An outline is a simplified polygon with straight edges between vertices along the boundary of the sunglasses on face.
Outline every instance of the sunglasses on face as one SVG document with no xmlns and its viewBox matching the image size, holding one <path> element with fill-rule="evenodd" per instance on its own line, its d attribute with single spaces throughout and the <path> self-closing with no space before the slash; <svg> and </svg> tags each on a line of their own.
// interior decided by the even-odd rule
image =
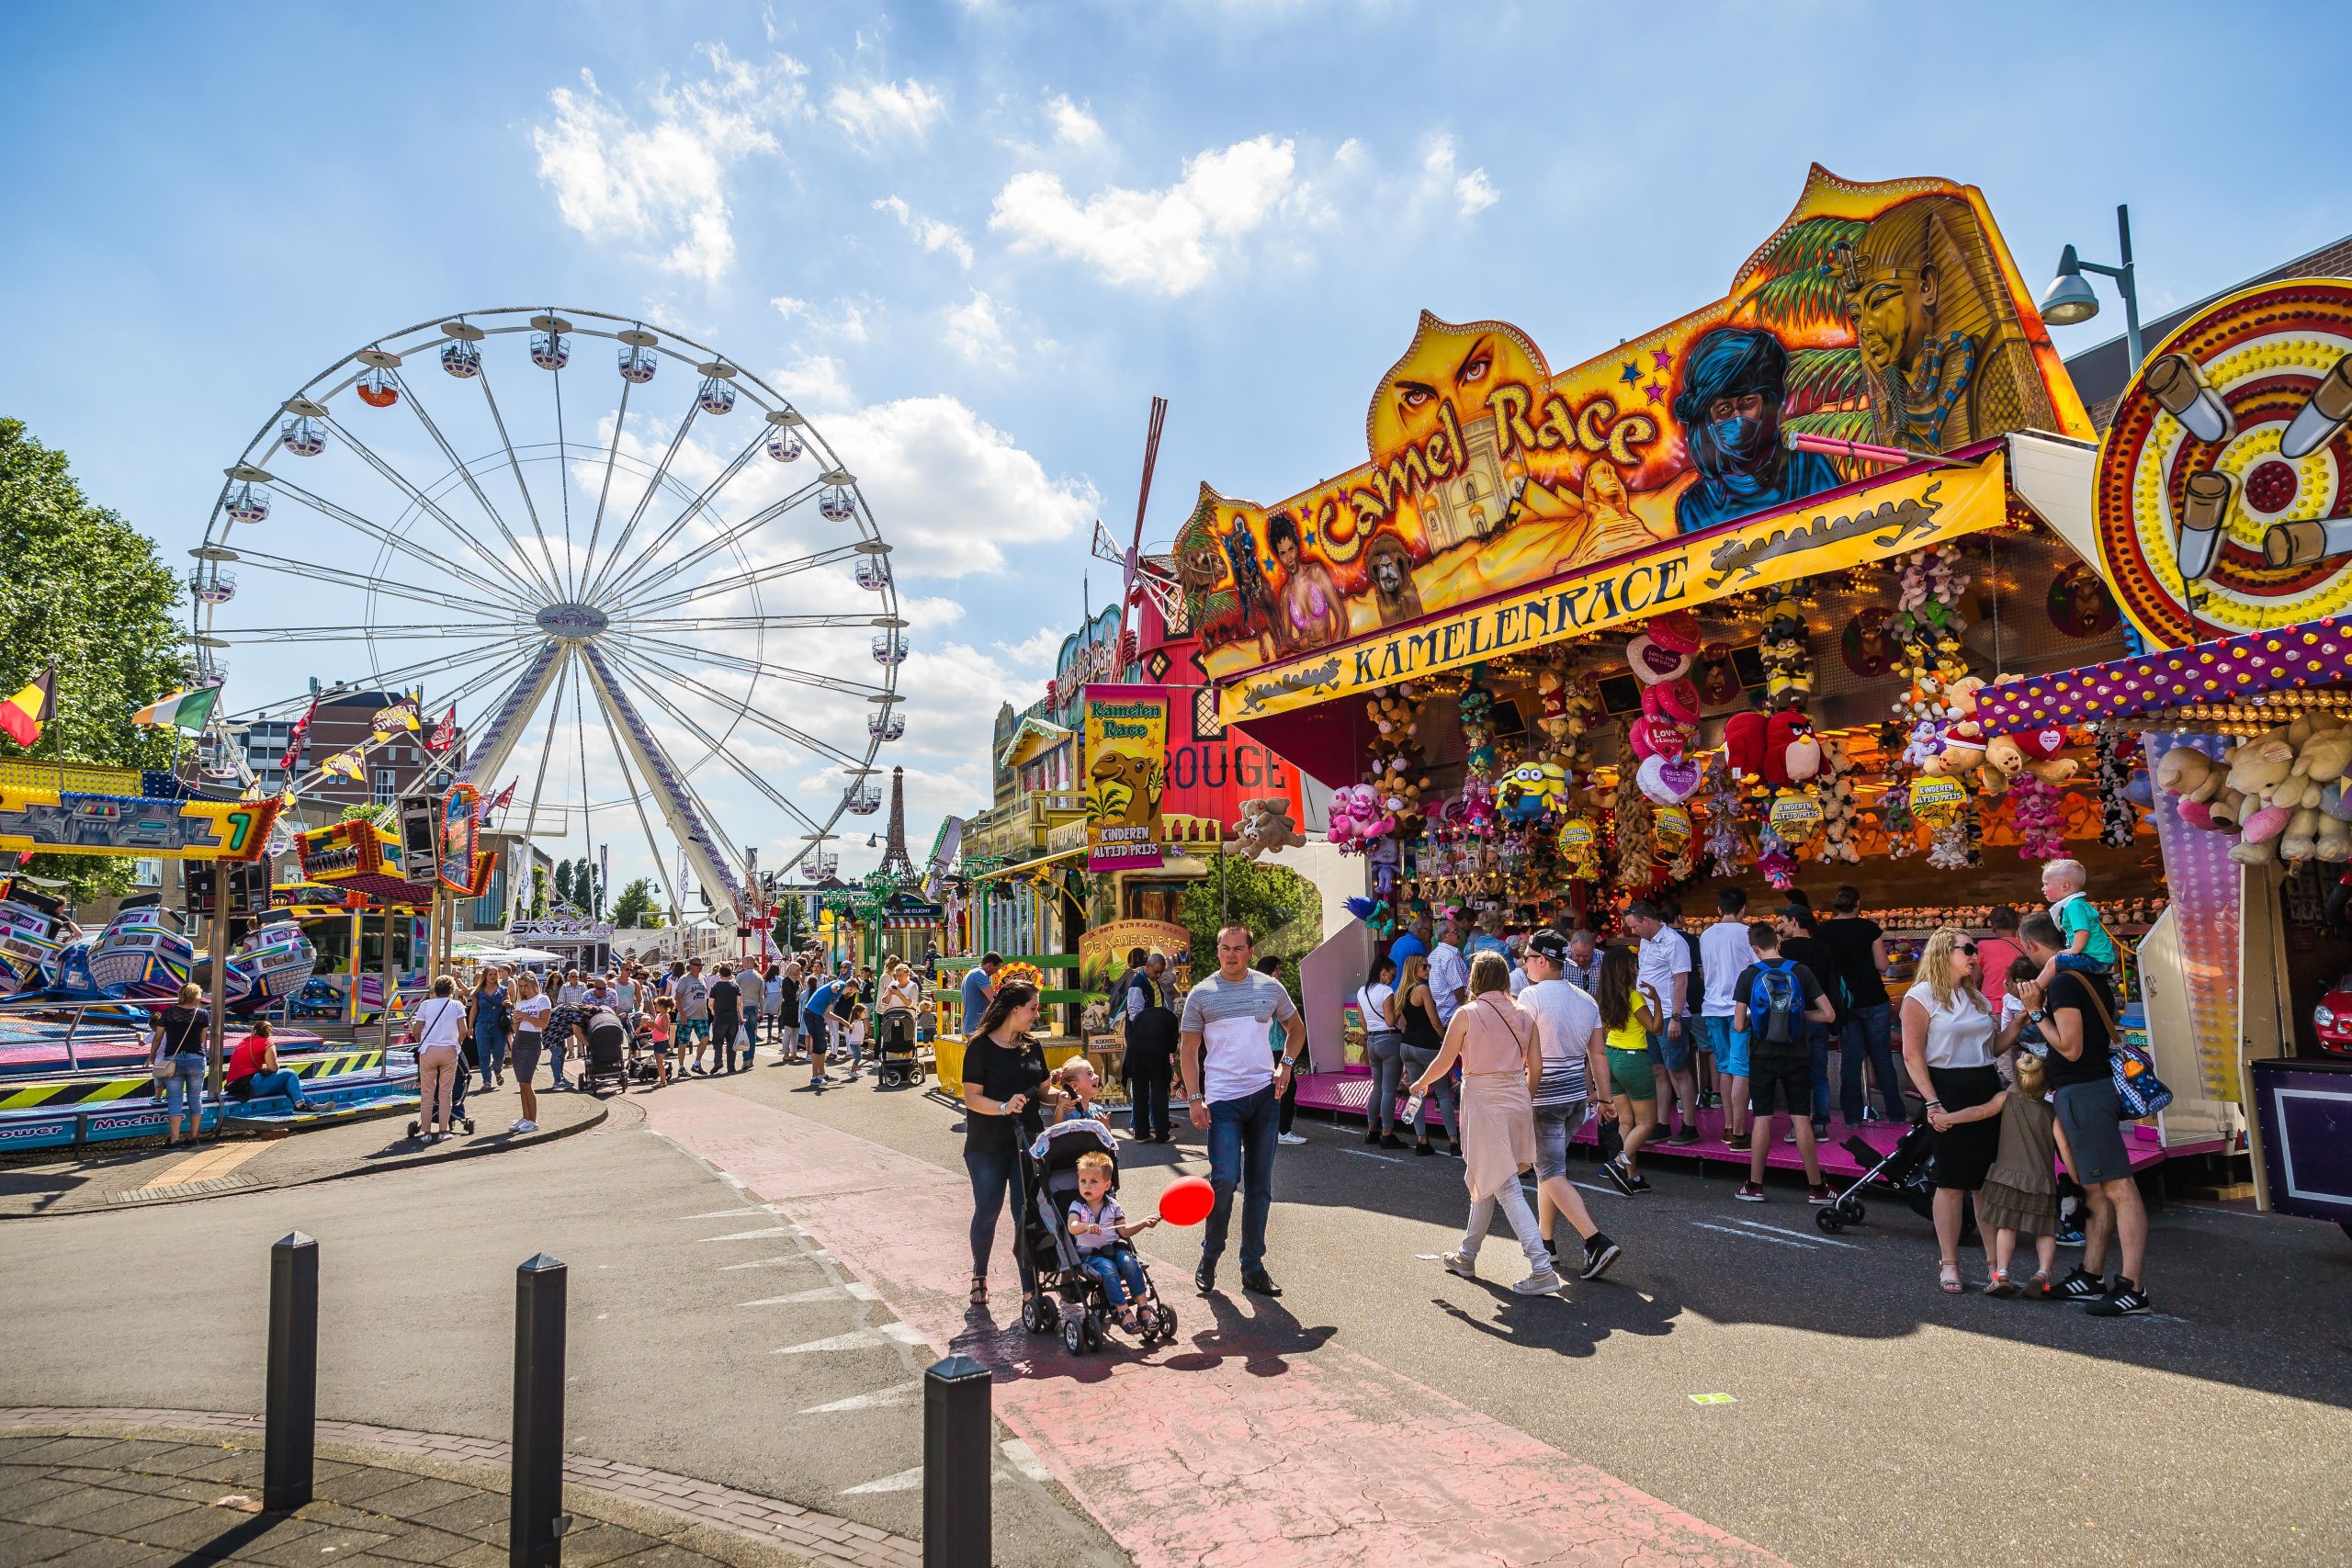
<svg viewBox="0 0 2352 1568">
<path fill-rule="evenodd" d="M 1976 955 L 1978 951 L 1977 946 L 1972 942 L 1964 942 L 1957 944 L 1957 951 L 1963 955 L 1973 957 Z"/>
</svg>

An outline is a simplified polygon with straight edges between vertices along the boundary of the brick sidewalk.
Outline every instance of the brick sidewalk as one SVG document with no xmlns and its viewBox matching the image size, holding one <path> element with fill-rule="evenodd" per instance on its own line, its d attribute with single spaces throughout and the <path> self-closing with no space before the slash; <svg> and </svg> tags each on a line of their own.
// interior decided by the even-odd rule
<svg viewBox="0 0 2352 1568">
<path fill-rule="evenodd" d="M 0 1562 L 130 1562 L 165 1552 L 187 1563 L 315 1562 L 492 1564 L 506 1561 L 508 1444 L 323 1419 L 318 1423 L 317 1502 L 280 1519 L 238 1506 L 261 1493 L 262 1422 L 252 1415 L 76 1407 L 0 1408 Z M 919 1568 L 918 1544 L 854 1522 L 754 1494 L 617 1461 L 575 1456 L 567 1459 L 565 1507 L 576 1519 L 563 1544 L 569 1563 L 817 1565 L 826 1568 Z"/>
</svg>

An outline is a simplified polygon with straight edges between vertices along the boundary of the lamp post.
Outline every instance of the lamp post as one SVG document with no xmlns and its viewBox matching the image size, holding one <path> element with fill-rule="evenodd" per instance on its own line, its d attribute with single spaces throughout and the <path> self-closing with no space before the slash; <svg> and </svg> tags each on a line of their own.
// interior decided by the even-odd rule
<svg viewBox="0 0 2352 1568">
<path fill-rule="evenodd" d="M 2112 266 L 2081 259 L 2074 244 L 2064 245 L 2055 276 L 2040 301 L 2041 315 L 2051 325 L 2073 325 L 2092 320 L 2100 310 L 2097 291 L 2081 274 L 2089 272 L 2114 279 L 2126 310 L 2126 380 L 2141 367 L 2143 351 L 2134 267 L 2127 204 L 2117 208 L 2120 265 Z"/>
</svg>

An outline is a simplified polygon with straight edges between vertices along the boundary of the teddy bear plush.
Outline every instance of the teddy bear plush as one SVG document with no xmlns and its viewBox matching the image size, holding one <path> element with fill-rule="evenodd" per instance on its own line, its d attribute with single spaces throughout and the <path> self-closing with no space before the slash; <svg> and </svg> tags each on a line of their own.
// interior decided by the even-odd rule
<svg viewBox="0 0 2352 1568">
<path fill-rule="evenodd" d="M 2177 798 L 2179 816 L 2193 827 L 2212 828 L 2211 803 L 2222 790 L 2227 772 L 2204 752 L 2191 747 L 2181 746 L 2169 749 L 2159 760 L 2154 776 L 2157 788 Z"/>
<path fill-rule="evenodd" d="M 1236 825 L 1235 850 L 1245 858 L 1254 860 L 1261 855 L 1307 843 L 1291 815 L 1289 802 L 1282 795 L 1247 799 L 1240 803 L 1241 818 Z"/>
</svg>

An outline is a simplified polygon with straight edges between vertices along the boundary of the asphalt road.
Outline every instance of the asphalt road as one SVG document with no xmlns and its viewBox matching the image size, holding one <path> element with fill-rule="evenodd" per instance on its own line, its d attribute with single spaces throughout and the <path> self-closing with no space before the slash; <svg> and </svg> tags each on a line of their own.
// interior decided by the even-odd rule
<svg viewBox="0 0 2352 1568">
<path fill-rule="evenodd" d="M 1431 1257 L 1453 1245 L 1464 1209 L 1459 1164 L 1365 1151 L 1358 1134 L 1303 1120 L 1310 1146 L 1282 1151 L 1271 1253 L 1295 1359 L 1349 1349 L 1795 1563 L 2342 1562 L 2352 1558 L 2352 1497 L 2335 1478 L 2352 1439 L 2352 1246 L 2334 1228 L 2186 1204 L 2158 1213 L 2150 1272 L 2159 1316 L 2104 1323 L 2068 1308 L 1938 1293 L 1928 1226 L 1894 1204 L 1874 1203 L 1867 1228 L 1823 1237 L 1795 1187 L 1776 1183 L 1765 1206 L 1733 1203 L 1730 1182 L 1657 1161 L 1647 1197 L 1588 1196 L 1627 1255 L 1607 1280 L 1540 1300 L 1509 1293 L 1521 1260 L 1506 1232 L 1487 1244 L 1483 1282 L 1445 1276 Z M 808 1241 L 628 1115 L 565 1143 L 458 1165 L 146 1212 L 10 1222 L 0 1229 L 0 1314 L 10 1325 L 0 1399 L 257 1408 L 266 1244 L 297 1224 L 322 1238 L 328 1337 L 322 1413 L 429 1429 L 505 1434 L 513 1264 L 542 1247 L 573 1266 L 573 1448 L 740 1484 L 914 1534 L 919 1492 L 849 1490 L 901 1476 L 919 1461 L 919 1411 L 900 1398 L 929 1353 L 888 1337 L 888 1312 L 838 1288 L 855 1281 Z M 763 1067 L 718 1089 L 952 1170 L 961 1151 L 951 1111 L 909 1093 L 791 1093 L 800 1073 Z M 1102 1532 L 1062 1492 L 1006 1464 L 996 1490 L 1001 1562 L 1115 1562 Z M 1170 1174 L 1205 1168 L 1193 1134 L 1174 1147 L 1125 1151 L 1126 1207 L 1144 1213 Z M 1190 1286 L 1195 1234 L 1161 1229 L 1143 1238 L 1162 1287 L 1192 1325 L 1210 1322 Z M 1175 1365 L 1140 1370 L 1149 1398 L 1182 1400 L 1184 1371 Z M 857 1334 L 839 1349 L 775 1351 Z"/>
</svg>

